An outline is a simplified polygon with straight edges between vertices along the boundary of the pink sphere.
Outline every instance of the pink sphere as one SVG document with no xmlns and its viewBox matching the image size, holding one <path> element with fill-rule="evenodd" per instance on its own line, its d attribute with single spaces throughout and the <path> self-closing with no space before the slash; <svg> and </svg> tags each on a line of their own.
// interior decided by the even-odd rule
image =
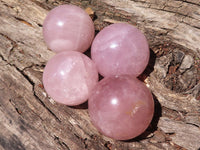
<svg viewBox="0 0 200 150">
<path fill-rule="evenodd" d="M 128 76 L 120 76 L 118 77 L 107 77 L 100 81 L 95 89 L 92 93 L 90 97 L 88 102 L 89 108 L 89 113 L 93 124 L 99 131 L 105 135 L 114 139 L 121 140 L 126 140 L 131 139 L 139 135 L 144 132 L 149 125 L 152 119 L 154 111 L 154 103 L 152 95 L 146 86 L 140 81 L 136 78 Z"/>
<path fill-rule="evenodd" d="M 121 75 L 126 74 L 136 76 L 140 75 L 143 72 L 147 65 L 149 60 L 149 54 L 150 54 L 147 40 L 140 30 L 139 30 L 133 26 L 125 23 L 116 23 L 118 24 L 113 24 L 105 28 L 97 34 L 93 42 L 91 50 L 91 55 L 97 66 L 99 72 L 102 76 L 106 77 L 114 75 Z"/>
<path fill-rule="evenodd" d="M 67 51 L 72 51 L 70 50 L 76 51 L 83 52 L 87 50 L 89 48 L 94 37 L 94 26 L 93 22 L 90 17 L 85 11 L 78 7 L 73 5 L 62 5 L 57 7 L 50 11 L 45 20 L 43 26 L 43 31 L 44 39 L 48 47 L 52 50 L 56 52 Z"/>
<path fill-rule="evenodd" d="M 44 70 L 43 77 L 43 81 L 44 87 L 47 93 L 56 101 L 60 103 L 72 106 L 74 105 L 78 105 L 85 102 L 88 98 L 91 92 L 91 91 L 97 83 L 98 81 L 98 73 L 96 67 L 90 58 L 89 58 L 85 55 L 79 52 L 72 51 L 69 51 L 65 52 L 59 53 L 49 60 Z"/>
</svg>

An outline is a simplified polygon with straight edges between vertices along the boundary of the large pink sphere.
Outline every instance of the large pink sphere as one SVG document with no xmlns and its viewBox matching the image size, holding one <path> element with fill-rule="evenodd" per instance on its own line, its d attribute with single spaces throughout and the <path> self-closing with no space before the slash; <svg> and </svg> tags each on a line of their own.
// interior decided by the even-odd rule
<svg viewBox="0 0 200 150">
<path fill-rule="evenodd" d="M 54 57 L 49 60 L 44 70 L 43 77 L 43 81 L 44 87 L 48 94 L 56 101 L 60 103 L 72 106 L 74 105 L 78 105 L 86 101 L 90 95 L 91 91 L 97 83 L 98 81 L 98 73 L 96 67 L 90 58 L 89 58 L 85 55 L 79 52 L 71 51 L 67 51 L 69 52 L 64 52 L 56 54 Z"/>
<path fill-rule="evenodd" d="M 141 74 L 143 72 L 147 65 L 149 60 L 149 54 L 150 54 L 147 40 L 140 30 L 139 30 L 133 26 L 125 23 L 116 23 L 118 24 L 113 24 L 105 28 L 97 34 L 93 42 L 91 50 L 91 55 L 97 66 L 98 70 L 101 75 L 105 77 L 115 75 L 121 75 L 125 74 L 137 76 Z"/>
<path fill-rule="evenodd" d="M 128 76 L 121 76 L 117 77 L 107 77 L 98 83 L 98 85 L 92 93 L 90 97 L 88 102 L 89 108 L 89 112 L 92 122 L 100 132 L 109 137 L 119 140 L 126 140 L 131 139 L 139 135 L 144 132 L 149 125 L 152 119 L 154 111 L 154 103 L 152 95 L 146 86 L 140 81 L 136 78 Z"/>
<path fill-rule="evenodd" d="M 50 11 L 45 20 L 43 26 L 43 31 L 44 39 L 48 47 L 52 50 L 56 52 L 67 51 L 72 51 L 70 50 L 76 51 L 83 52 L 87 50 L 89 48 L 94 37 L 94 26 L 93 22 L 90 17 L 85 11 L 78 7 L 73 5 L 62 5 L 57 7 Z"/>
</svg>

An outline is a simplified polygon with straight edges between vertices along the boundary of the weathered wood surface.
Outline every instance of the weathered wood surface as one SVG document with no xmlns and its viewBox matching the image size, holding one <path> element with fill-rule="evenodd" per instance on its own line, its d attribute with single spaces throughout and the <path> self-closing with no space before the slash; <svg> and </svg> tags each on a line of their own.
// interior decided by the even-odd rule
<svg viewBox="0 0 200 150">
<path fill-rule="evenodd" d="M 86 149 L 93 150 L 109 149 L 118 150 L 129 150 L 146 149 L 150 150 L 175 149 L 182 149 L 197 150 L 200 146 L 200 37 L 200 0 L 93 0 L 29 0 L 0 0 L 0 149 L 5 150 L 78 150 Z M 54 55 L 51 51 L 46 48 L 42 36 L 42 24 L 47 12 L 52 8 L 63 3 L 71 3 L 84 8 L 90 7 L 95 11 L 96 15 L 94 19 L 95 25 L 97 32 L 110 23 L 125 21 L 135 25 L 144 32 L 149 41 L 152 55 L 149 65 L 144 73 L 141 77 L 150 89 L 154 95 L 156 103 L 156 109 L 155 116 L 150 126 L 146 132 L 138 138 L 125 142 L 113 140 L 103 136 L 91 125 L 86 106 L 72 108 L 58 104 L 48 97 L 43 88 L 41 80 L 43 69 L 48 59 Z"/>
</svg>

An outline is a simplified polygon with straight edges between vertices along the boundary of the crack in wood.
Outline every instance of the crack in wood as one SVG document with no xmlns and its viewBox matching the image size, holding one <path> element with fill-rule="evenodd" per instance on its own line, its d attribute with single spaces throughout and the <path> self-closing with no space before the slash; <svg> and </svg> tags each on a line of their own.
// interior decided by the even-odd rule
<svg viewBox="0 0 200 150">
<path fill-rule="evenodd" d="M 0 55 L 0 56 L 2 59 L 4 61 L 9 65 L 14 67 L 28 82 L 32 85 L 33 89 L 32 89 L 34 97 L 38 100 L 45 109 L 48 110 L 49 113 L 59 122 L 61 122 L 61 120 L 48 108 L 45 104 L 36 94 L 34 88 L 35 84 L 29 77 L 29 76 L 24 73 L 23 70 L 21 70 L 14 65 L 9 63 L 10 62 L 6 62 L 8 61 L 4 59 L 2 55 Z M 34 65 L 29 66 L 31 67 L 26 67 L 25 69 L 32 67 Z M 19 108 L 15 108 L 17 112 L 17 110 Z"/>
<path fill-rule="evenodd" d="M 185 0 L 174 0 L 177 1 L 181 1 L 185 3 L 190 4 L 197 6 L 200 6 L 200 3 L 197 3 L 192 2 Z M 198 0 L 196 1 L 198 2 Z"/>
<path fill-rule="evenodd" d="M 186 15 L 181 13 L 177 11 L 167 10 L 163 8 L 163 9 L 156 8 L 141 6 L 137 6 L 141 8 L 146 8 L 156 10 L 170 13 L 179 15 L 185 17 L 192 18 L 190 19 L 199 20 L 197 19 L 192 17 L 187 14 Z"/>
<path fill-rule="evenodd" d="M 99 135 L 95 129 L 93 133 L 88 128 L 85 114 L 78 110 L 64 107 L 56 104 L 52 105 L 45 101 L 48 99 L 41 96 L 44 89 L 37 89 L 38 83 L 42 83 L 40 77 L 42 71 L 37 70 L 34 75 L 30 70 L 35 68 L 38 65 L 41 69 L 48 58 L 48 57 L 41 58 L 41 55 L 45 55 L 49 54 L 45 49 L 43 44 L 39 45 L 33 45 L 37 38 L 40 36 L 38 32 L 42 28 L 42 19 L 47 10 L 54 7 L 53 0 L 22 0 L 18 1 L 6 0 L 0 0 L 0 4 L 3 12 L 0 16 L 3 21 L 8 18 L 3 15 L 10 16 L 7 14 L 11 13 L 11 16 L 15 18 L 6 21 L 7 25 L 2 28 L 0 32 L 3 44 L 7 39 L 12 46 L 2 46 L 2 53 L 0 57 L 3 61 L 3 64 L 13 66 L 27 82 L 31 91 L 31 95 L 35 102 L 31 102 L 31 107 L 40 106 L 45 113 L 40 115 L 36 110 L 34 116 L 40 117 L 38 123 L 41 127 L 41 135 L 48 135 L 48 139 L 45 144 L 48 146 L 50 141 L 54 144 L 53 149 L 73 149 L 75 145 L 75 149 L 103 149 L 110 148 L 109 142 L 112 143 L 112 149 L 173 149 L 177 148 L 174 146 L 177 142 L 172 139 L 169 143 L 156 141 L 157 143 L 153 144 L 149 141 L 153 137 L 148 137 L 147 139 L 125 142 L 113 141 Z M 76 4 L 84 8 L 85 6 L 90 5 L 96 11 L 97 17 L 95 21 L 96 30 L 108 25 L 104 22 L 101 21 L 107 17 L 114 20 L 124 20 L 132 24 L 136 25 L 143 30 L 149 39 L 151 46 L 155 46 L 155 44 L 164 42 L 168 40 L 172 43 L 178 41 L 186 46 L 189 52 L 192 49 L 191 45 L 195 45 L 192 39 L 198 37 L 199 30 L 198 19 L 198 13 L 196 13 L 191 8 L 197 8 L 199 4 L 196 5 L 194 0 L 189 5 L 184 0 L 164 1 L 159 0 L 157 1 L 151 0 L 147 1 L 143 0 L 135 0 L 141 12 L 131 11 L 133 12 L 127 12 L 122 3 L 120 11 L 117 7 L 107 4 L 108 0 L 92 0 L 88 1 L 82 0 L 69 0 L 71 1 L 56 0 L 57 4 L 70 3 Z M 172 118 L 171 123 L 179 121 L 184 125 L 190 125 L 194 128 L 195 123 L 191 118 L 188 123 L 185 119 L 188 114 L 176 115 L 186 107 L 192 112 L 196 109 L 194 100 L 186 97 L 187 102 L 173 94 L 160 88 L 161 86 L 156 82 L 152 84 L 157 86 L 155 93 L 162 91 L 156 95 L 162 103 L 162 110 L 165 106 L 171 110 L 174 108 L 175 113 L 167 112 L 162 115 Z M 17 116 L 25 120 L 23 110 L 21 115 L 20 109 L 23 108 L 22 104 L 15 103 L 17 104 L 13 106 L 17 112 Z M 164 16 L 160 20 L 156 20 L 157 16 L 153 14 L 155 12 Z M 184 12 L 178 10 L 185 9 L 188 5 L 192 12 L 190 14 L 187 10 Z M 25 53 L 20 53 L 20 49 L 18 52 L 17 46 L 21 47 L 25 49 Z M 35 22 L 40 28 L 27 28 L 31 25 L 35 25 Z M 7 58 L 6 48 L 11 48 L 11 52 Z M 17 32 L 14 28 L 19 28 L 14 23 L 18 24 L 20 30 L 26 32 Z M 13 9 L 19 6 L 22 11 L 20 13 Z M 40 149 L 42 149 L 44 143 L 38 143 Z M 170 137 L 176 136 L 176 131 L 174 131 Z M 14 35 L 18 33 L 22 33 L 25 35 L 17 35 L 19 38 Z M 34 56 L 33 60 L 23 61 L 22 60 L 29 59 Z M 37 137 L 33 135 L 34 141 L 38 141 Z M 150 9 L 146 14 L 141 10 L 145 10 Z M 176 16 L 171 20 L 167 15 L 171 16 Z M 70 116 L 76 123 L 70 122 L 70 118 Z M 31 40 L 24 40 L 26 35 Z M 174 107 L 176 103 L 181 104 L 176 108 Z M 34 10 L 29 13 L 27 8 Z M 27 105 L 27 111 L 32 111 Z M 15 86 L 17 89 L 17 85 L 12 85 L 12 90 Z M 21 127 L 22 128 L 29 129 L 27 126 Z M 174 145 L 170 145 L 170 142 L 175 143 Z M 28 143 L 35 142 L 27 140 Z M 172 99 L 178 100 L 175 103 Z M 6 109 L 10 107 L 2 106 Z M 195 113 L 195 117 L 200 115 Z M 49 122 L 48 117 L 53 120 L 50 121 Z M 66 123 L 70 127 L 65 127 Z M 153 8 L 153 7 L 159 8 L 157 10 Z M 167 45 L 165 49 L 170 48 Z M 150 81 L 156 81 L 154 78 Z M 53 140 L 56 136 L 56 142 Z M 168 123 L 169 122 L 165 122 L 167 127 Z M 39 13 L 36 15 L 31 13 Z M 8 26 L 10 28 L 3 29 Z M 189 35 L 189 39 L 185 40 Z M 41 50 L 37 50 L 40 48 L 44 48 Z M 194 51 L 196 55 L 198 51 Z M 69 136 L 65 136 L 66 132 Z M 24 26 L 24 23 L 29 26 Z M 190 109 L 193 106 L 194 110 Z M 153 12 L 152 15 L 148 13 Z M 57 110 L 61 108 L 64 110 Z M 11 38 L 15 39 L 14 42 Z M 191 32 L 185 33 L 191 30 Z M 193 88 L 199 88 L 197 86 Z M 43 116 L 49 114 L 49 116 Z M 51 122 L 55 123 L 51 125 Z M 62 130 L 62 132 L 56 130 Z M 197 48 L 198 43 L 196 43 Z M 57 127 L 52 127 L 54 125 Z"/>
<path fill-rule="evenodd" d="M 65 142 L 61 141 L 60 138 L 54 135 L 54 140 L 63 148 L 67 150 L 71 150 L 70 149 Z"/>
<path fill-rule="evenodd" d="M 15 19 L 31 27 L 33 27 L 33 25 L 27 21 L 23 19 L 18 17 L 14 17 Z"/>
<path fill-rule="evenodd" d="M 186 4 L 191 4 L 196 6 L 200 6 L 200 3 L 198 3 L 198 0 L 197 1 L 197 3 L 188 1 L 186 0 L 173 0 L 176 1 L 181 2 L 181 4 L 188 3 Z M 132 1 L 142 3 L 144 3 L 147 4 L 145 3 L 150 4 L 155 4 L 157 3 L 153 3 L 143 0 L 130 0 Z M 164 4 L 165 7 L 168 2 L 166 1 L 165 1 Z"/>
<path fill-rule="evenodd" d="M 16 42 L 6 35 L 2 33 L 0 33 L 0 35 L 4 37 L 11 42 L 12 46 L 12 47 L 9 51 L 8 60 L 9 58 L 12 54 L 13 50 L 18 46 L 17 42 Z M 2 57 L 3 57 L 3 56 L 2 55 Z"/>
<path fill-rule="evenodd" d="M 45 109 L 49 111 L 48 112 L 59 122 L 61 122 L 61 120 L 56 116 L 57 115 L 53 113 L 50 109 L 51 108 L 48 108 L 42 100 L 36 95 L 35 91 L 34 90 L 34 95 L 36 99 L 40 102 Z"/>
</svg>

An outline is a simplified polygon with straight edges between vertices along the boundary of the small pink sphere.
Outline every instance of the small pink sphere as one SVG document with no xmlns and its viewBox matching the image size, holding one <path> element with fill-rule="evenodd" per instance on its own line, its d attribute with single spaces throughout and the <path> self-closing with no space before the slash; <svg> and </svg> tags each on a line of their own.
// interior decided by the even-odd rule
<svg viewBox="0 0 200 150">
<path fill-rule="evenodd" d="M 96 67 L 90 58 L 83 54 L 79 52 L 72 51 L 69 51 L 65 52 L 59 53 L 49 60 L 44 70 L 43 75 L 43 81 L 44 87 L 47 93 L 56 101 L 63 104 L 70 105 L 68 106 L 78 105 L 85 102 L 88 98 L 91 92 L 91 91 L 97 83 L 98 81 L 98 73 Z"/>
<path fill-rule="evenodd" d="M 91 49 L 91 54 L 92 58 L 96 64 L 99 72 L 102 76 L 106 77 L 114 75 L 121 75 L 125 74 L 137 76 L 141 74 L 143 72 L 147 65 L 149 60 L 150 51 L 149 50 L 148 43 L 145 37 L 141 32 L 141 31 L 134 27 L 134 26 L 124 23 L 117 23 L 109 26 L 105 28 L 101 31 L 97 35 L 94 40 Z"/>
<path fill-rule="evenodd" d="M 53 51 L 57 52 L 66 51 L 72 51 L 70 50 L 76 51 L 83 52 L 87 50 L 89 48 L 94 37 L 94 26 L 93 22 L 90 17 L 85 11 L 78 7 L 74 5 L 62 5 L 57 7 L 50 11 L 45 20 L 43 26 L 43 31 L 44 39 L 48 47 L 49 48 Z"/>
<path fill-rule="evenodd" d="M 92 122 L 97 129 L 103 134 L 114 139 L 121 140 L 126 140 L 131 139 L 139 135 L 144 132 L 149 125 L 152 119 L 154 111 L 154 103 L 152 95 L 146 86 L 140 81 L 136 78 L 128 76 L 120 76 L 118 77 L 107 77 L 100 81 L 97 86 L 93 91 L 90 97 L 88 102 L 89 108 L 89 112 Z"/>
</svg>

